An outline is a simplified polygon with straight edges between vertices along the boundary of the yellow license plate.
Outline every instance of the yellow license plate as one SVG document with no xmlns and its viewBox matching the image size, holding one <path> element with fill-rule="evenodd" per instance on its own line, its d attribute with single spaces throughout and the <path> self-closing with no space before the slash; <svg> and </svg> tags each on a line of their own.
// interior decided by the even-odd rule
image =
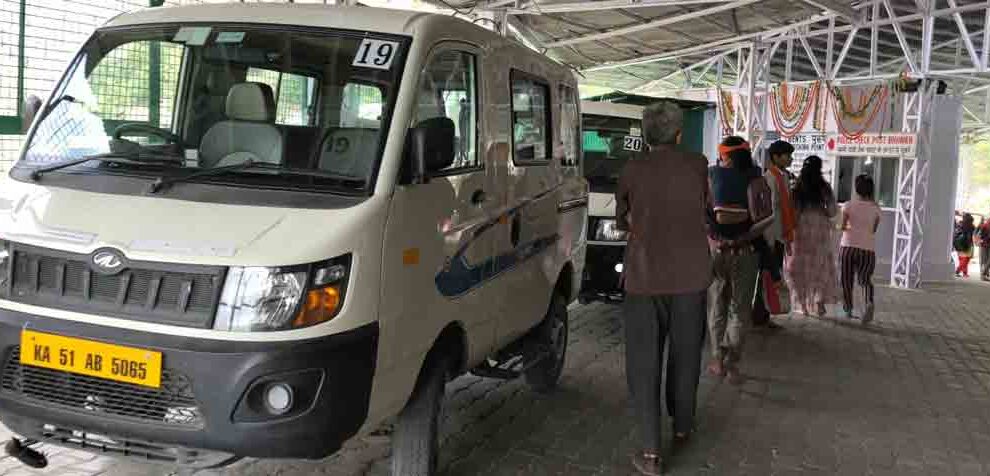
<svg viewBox="0 0 990 476">
<path fill-rule="evenodd" d="M 21 336 L 20 362 L 25 365 L 40 367 L 155 388 L 159 388 L 161 384 L 162 357 L 160 352 L 115 345 L 24 330 Z"/>
</svg>

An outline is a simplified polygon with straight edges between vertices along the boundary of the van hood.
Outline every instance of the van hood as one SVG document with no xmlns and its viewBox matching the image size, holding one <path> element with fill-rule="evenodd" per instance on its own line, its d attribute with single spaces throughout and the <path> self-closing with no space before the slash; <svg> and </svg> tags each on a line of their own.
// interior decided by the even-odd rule
<svg viewBox="0 0 990 476">
<path fill-rule="evenodd" d="M 611 193 L 597 193 L 593 192 L 589 194 L 589 216 L 608 217 L 614 217 L 616 214 L 616 206 L 615 195 Z"/>
<path fill-rule="evenodd" d="M 205 203 L 157 197 L 135 197 L 40 186 L 5 179 L 0 196 L 0 237 L 24 244 L 86 254 L 103 247 L 118 248 L 130 259 L 218 265 L 275 266 L 312 262 L 349 252 L 347 239 L 357 234 L 349 232 L 362 226 L 354 209 L 371 207 L 368 201 L 349 208 L 330 210 L 283 208 Z"/>
</svg>

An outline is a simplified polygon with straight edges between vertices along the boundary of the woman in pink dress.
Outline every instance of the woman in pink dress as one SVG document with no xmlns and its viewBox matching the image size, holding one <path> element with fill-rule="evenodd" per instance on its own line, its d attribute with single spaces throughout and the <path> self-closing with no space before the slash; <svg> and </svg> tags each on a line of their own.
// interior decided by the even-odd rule
<svg viewBox="0 0 990 476">
<path fill-rule="evenodd" d="M 794 300 L 799 303 L 804 314 L 811 315 L 809 309 L 815 306 L 817 316 L 821 317 L 826 314 L 826 305 L 838 302 L 837 273 L 833 248 L 835 243 L 832 220 L 837 214 L 836 200 L 832 189 L 822 176 L 822 160 L 816 156 L 809 156 L 804 162 L 798 182 L 792 194 L 798 216 L 796 233 L 791 252 L 786 262 L 785 268 L 788 282 Z"/>
</svg>

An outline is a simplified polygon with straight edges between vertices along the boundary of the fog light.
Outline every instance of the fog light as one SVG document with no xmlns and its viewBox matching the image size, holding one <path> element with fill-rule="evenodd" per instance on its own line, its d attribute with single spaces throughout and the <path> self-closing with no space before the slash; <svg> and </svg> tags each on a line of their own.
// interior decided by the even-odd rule
<svg viewBox="0 0 990 476">
<path fill-rule="evenodd" d="M 624 268 L 623 263 L 617 263 L 614 268 L 617 273 L 622 273 Z"/>
<path fill-rule="evenodd" d="M 265 403 L 269 412 L 276 415 L 280 415 L 286 413 L 291 409 L 293 400 L 293 390 L 289 385 L 282 383 L 272 383 L 265 391 Z"/>
</svg>

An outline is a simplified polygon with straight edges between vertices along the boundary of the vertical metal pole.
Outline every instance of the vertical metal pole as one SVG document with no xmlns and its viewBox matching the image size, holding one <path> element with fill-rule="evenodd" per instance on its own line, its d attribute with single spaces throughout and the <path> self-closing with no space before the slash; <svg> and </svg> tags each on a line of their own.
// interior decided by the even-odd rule
<svg viewBox="0 0 990 476">
<path fill-rule="evenodd" d="M 764 57 L 764 61 L 761 65 L 761 75 L 763 75 L 762 83 L 762 95 L 763 99 L 762 104 L 755 108 L 759 110 L 757 117 L 760 127 L 760 132 L 754 152 L 756 154 L 756 159 L 761 167 L 765 166 L 764 160 L 766 156 L 762 151 L 765 148 L 763 139 L 768 128 L 767 120 L 767 114 L 769 106 L 771 74 L 770 69 L 774 49 L 772 46 Z M 758 76 L 757 80 L 761 80 Z"/>
<path fill-rule="evenodd" d="M 933 0 L 929 0 L 925 2 L 923 14 L 924 15 L 923 22 L 922 55 L 922 69 L 921 74 L 926 77 L 930 69 L 933 32 L 934 28 L 934 18 L 931 13 Z M 974 66 L 979 68 L 979 65 Z"/>
<path fill-rule="evenodd" d="M 990 89 L 986 89 L 985 92 L 984 116 L 984 122 L 990 125 Z"/>
<path fill-rule="evenodd" d="M 982 63 L 981 65 L 982 71 L 988 71 L 990 68 L 990 7 L 985 12 L 985 21 L 983 30 L 982 57 Z M 990 6 L 990 2 L 988 2 L 988 6 Z"/>
<path fill-rule="evenodd" d="M 827 42 L 827 50 L 826 55 L 825 70 L 824 72 L 827 78 L 831 74 L 833 62 L 834 44 L 835 16 L 833 15 L 829 17 L 829 20 Z M 825 77 L 820 79 L 826 79 Z"/>
<path fill-rule="evenodd" d="M 744 70 L 743 65 L 743 48 L 739 48 L 737 51 L 737 57 L 736 66 L 737 78 L 736 83 L 737 87 L 741 87 L 744 78 L 742 74 L 743 70 Z"/>
<path fill-rule="evenodd" d="M 718 88 L 722 88 L 722 84 L 724 65 L 724 55 L 717 60 L 716 69 L 716 83 L 715 83 Z M 987 89 L 988 93 L 990 93 L 990 89 Z"/>
<path fill-rule="evenodd" d="M 785 71 L 784 82 L 790 82 L 792 75 L 793 49 L 793 39 L 788 38 L 786 46 Z"/>
<path fill-rule="evenodd" d="M 879 1 L 875 1 L 872 6 L 871 23 L 871 37 L 869 62 L 870 68 L 870 76 L 874 76 L 876 73 L 878 34 L 878 27 L 877 23 L 879 15 L 879 8 L 880 6 Z"/>
<path fill-rule="evenodd" d="M 160 110 L 161 88 L 161 44 L 157 41 L 151 41 L 149 44 L 149 69 L 148 80 L 149 102 L 148 106 L 149 110 L 148 120 L 150 124 L 156 127 L 160 127 L 161 123 Z"/>
<path fill-rule="evenodd" d="M 725 108 L 722 104 L 723 100 L 722 93 L 722 86 L 725 56 L 723 55 L 717 60 L 716 69 L 715 94 L 717 95 L 715 103 L 722 106 L 716 108 L 716 120 L 718 125 L 718 129 L 723 132 L 729 132 L 727 131 L 722 131 L 722 125 L 728 122 L 728 118 L 721 117 Z M 720 140 L 722 134 L 720 132 L 719 138 Z M 990 89 L 988 89 L 988 94 L 990 94 Z"/>
<path fill-rule="evenodd" d="M 20 0 L 19 10 L 18 31 L 18 58 L 17 81 L 17 117 L 23 120 L 25 93 L 24 89 L 25 85 L 25 45 L 26 13 L 26 0 Z"/>
<path fill-rule="evenodd" d="M 754 41 L 751 45 L 751 50 L 749 58 L 748 75 L 748 83 L 747 114 L 746 137 L 753 145 L 756 141 L 754 134 L 754 126 L 756 122 L 756 117 L 755 113 L 756 105 L 756 100 L 755 93 L 756 87 L 758 42 Z"/>
<path fill-rule="evenodd" d="M 309 81 L 305 76 L 302 79 L 303 82 L 300 93 L 300 96 L 303 118 L 307 126 L 311 124 L 312 111 L 309 107 Z"/>
</svg>

